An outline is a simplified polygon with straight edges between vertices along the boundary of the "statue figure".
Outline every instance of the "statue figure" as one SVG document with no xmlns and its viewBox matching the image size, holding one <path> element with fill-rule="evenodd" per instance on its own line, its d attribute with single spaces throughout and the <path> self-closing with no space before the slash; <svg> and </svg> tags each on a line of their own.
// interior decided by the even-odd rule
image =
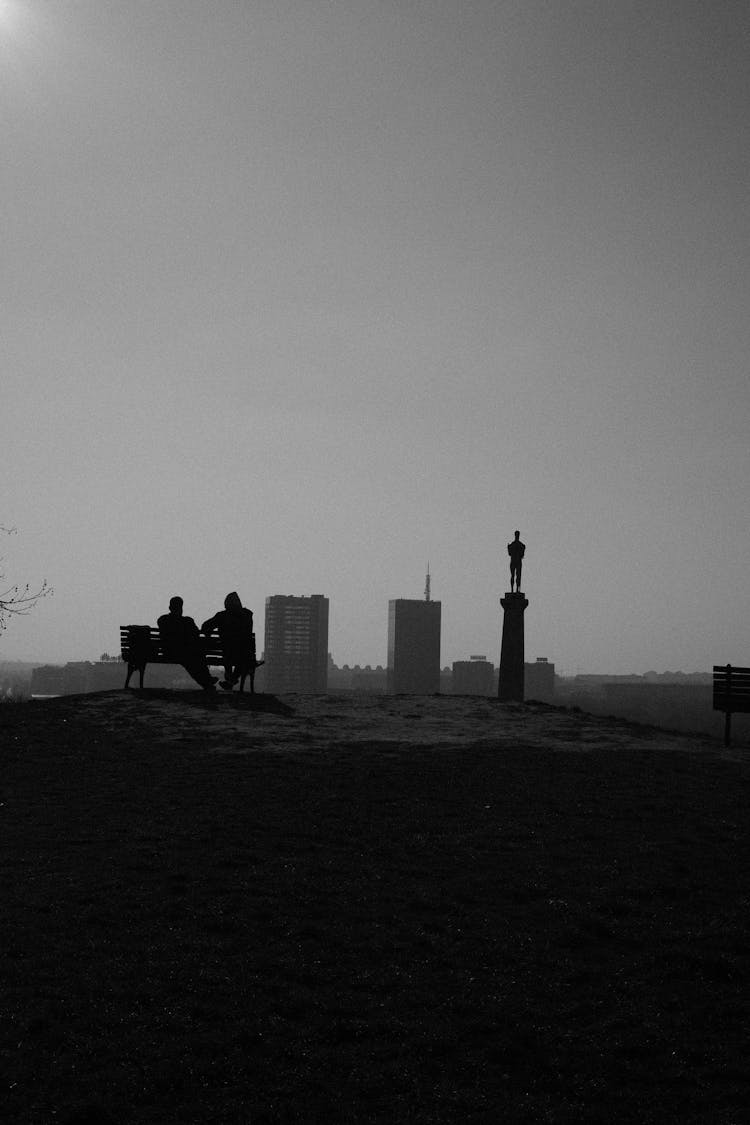
<svg viewBox="0 0 750 1125">
<path fill-rule="evenodd" d="M 514 536 L 514 540 L 508 544 L 507 549 L 510 559 L 511 594 L 513 591 L 515 579 L 516 593 L 520 592 L 521 577 L 522 569 L 522 561 L 525 551 L 525 546 L 520 540 L 520 532 L 516 530 Z"/>
</svg>

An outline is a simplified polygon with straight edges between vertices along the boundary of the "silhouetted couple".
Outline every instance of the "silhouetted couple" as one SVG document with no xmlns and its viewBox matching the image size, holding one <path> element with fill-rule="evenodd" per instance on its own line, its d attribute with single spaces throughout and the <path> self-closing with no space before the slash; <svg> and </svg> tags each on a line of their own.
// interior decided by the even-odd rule
<svg viewBox="0 0 750 1125">
<path fill-rule="evenodd" d="M 202 632 L 207 639 L 217 630 L 221 642 L 225 676 L 219 687 L 229 692 L 251 669 L 250 664 L 254 661 L 253 640 L 253 613 L 243 606 L 237 592 L 231 592 L 224 600 L 224 609 L 205 621 L 199 631 L 194 619 L 183 614 L 183 598 L 175 596 L 170 599 L 168 613 L 159 617 L 157 623 L 165 656 L 182 665 L 195 681 L 207 692 L 214 692 L 218 678 L 211 675 L 200 640 Z"/>
</svg>

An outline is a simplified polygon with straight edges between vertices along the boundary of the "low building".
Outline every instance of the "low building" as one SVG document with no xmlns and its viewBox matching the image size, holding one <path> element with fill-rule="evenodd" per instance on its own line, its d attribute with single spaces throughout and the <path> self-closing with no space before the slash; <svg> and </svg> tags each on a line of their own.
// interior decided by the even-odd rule
<svg viewBox="0 0 750 1125">
<path fill-rule="evenodd" d="M 387 672 L 380 664 L 373 669 L 369 664 L 363 668 L 356 666 L 352 669 L 351 678 L 351 687 L 354 692 L 374 694 L 384 694 L 387 690 Z"/>
<path fill-rule="evenodd" d="M 471 655 L 468 661 L 455 661 L 452 666 L 452 694 L 487 696 L 495 695 L 497 690 L 495 667 L 484 655 Z"/>
<path fill-rule="evenodd" d="M 525 663 L 524 668 L 524 699 L 529 700 L 536 700 L 542 702 L 553 702 L 555 695 L 555 665 L 546 658 L 547 657 L 537 658 L 534 663 Z"/>
</svg>

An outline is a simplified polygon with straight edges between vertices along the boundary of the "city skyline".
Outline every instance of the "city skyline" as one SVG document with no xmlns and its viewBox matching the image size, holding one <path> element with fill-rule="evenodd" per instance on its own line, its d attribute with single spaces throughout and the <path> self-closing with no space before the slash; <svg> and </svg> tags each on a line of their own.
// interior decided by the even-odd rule
<svg viewBox="0 0 750 1125">
<path fill-rule="evenodd" d="M 611 674 L 595 668 L 557 669 L 557 675 L 565 677 L 583 675 L 642 676 L 652 672 L 658 675 L 710 675 L 712 669 L 682 668 L 673 663 L 668 668 L 660 669 L 651 668 L 641 671 L 623 668 Z M 43 658 L 7 657 L 0 652 L 0 664 L 13 662 L 35 664 L 63 665 L 67 663 L 97 663 L 103 655 L 110 661 L 119 659 L 119 642 L 115 649 L 106 649 L 96 656 L 90 653 L 61 659 Z M 441 637 L 440 652 L 440 668 L 442 672 L 449 671 L 453 662 L 486 661 L 497 671 L 500 663 L 500 643 L 496 655 L 484 653 L 478 656 L 475 652 L 447 653 Z M 329 643 L 327 655 L 334 668 L 380 669 L 385 670 L 388 666 L 388 645 L 382 658 L 367 660 L 355 660 L 335 651 Z M 330 605 L 330 600 L 324 595 L 294 594 L 267 595 L 263 600 L 264 610 L 271 601 L 303 601 L 322 597 Z M 267 629 L 264 611 L 254 611 L 254 631 L 257 638 L 265 636 Z M 393 603 L 404 600 L 408 604 L 420 604 L 426 600 L 422 598 L 402 599 L 391 599 L 388 604 L 387 616 L 389 628 Z M 536 653 L 526 658 L 527 665 L 550 660 L 555 664 L 553 655 Z M 259 656 L 265 656 L 265 649 L 257 641 Z M 440 599 L 432 599 L 440 605 Z"/>
<path fill-rule="evenodd" d="M 120 623 L 154 623 L 175 592 L 201 621 L 235 588 L 260 621 L 265 598 L 276 591 L 323 592 L 331 599 L 330 649 L 352 663 L 385 663 L 388 601 L 420 596 L 428 558 L 435 599 L 442 602 L 443 661 L 481 651 L 499 663 L 502 595 L 509 589 L 507 545 L 517 527 L 525 544 L 526 652 L 551 657 L 562 672 L 706 671 L 715 663 L 747 664 L 748 489 L 750 224 L 748 123 L 750 16 L 736 3 L 667 0 L 657 5 L 435 0 L 410 6 L 393 0 L 264 0 L 208 6 L 195 0 L 8 0 L 0 11 L 0 76 L 5 207 L 1 525 L 19 530 L 0 544 L 5 585 L 48 580 L 56 592 L 0 637 L 0 659 L 73 660 L 114 648 Z"/>
</svg>

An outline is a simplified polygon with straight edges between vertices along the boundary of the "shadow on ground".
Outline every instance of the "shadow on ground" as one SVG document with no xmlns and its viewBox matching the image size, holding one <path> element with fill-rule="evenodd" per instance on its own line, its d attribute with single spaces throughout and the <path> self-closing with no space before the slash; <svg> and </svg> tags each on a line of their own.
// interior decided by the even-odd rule
<svg viewBox="0 0 750 1125">
<path fill-rule="evenodd" d="M 179 691 L 163 688 L 128 689 L 128 693 L 137 699 L 166 702 L 172 704 L 176 707 L 189 706 L 210 710 L 215 709 L 231 709 L 239 711 L 264 712 L 283 716 L 295 714 L 293 709 L 273 694 L 263 693 L 216 692 L 210 693 L 199 690 Z M 111 696 L 110 691 L 96 694 Z"/>
</svg>

